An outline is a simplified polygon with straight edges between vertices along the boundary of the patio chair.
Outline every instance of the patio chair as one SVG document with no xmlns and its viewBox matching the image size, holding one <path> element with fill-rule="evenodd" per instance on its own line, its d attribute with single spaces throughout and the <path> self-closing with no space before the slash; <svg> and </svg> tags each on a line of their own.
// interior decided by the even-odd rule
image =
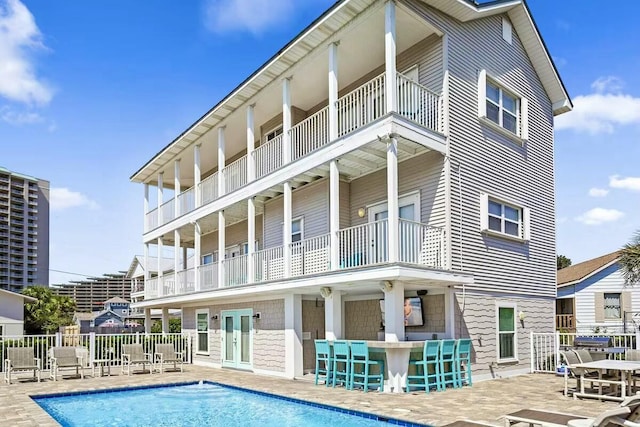
<svg viewBox="0 0 640 427">
<path fill-rule="evenodd" d="M 582 363 L 577 354 L 572 350 L 568 350 L 566 351 L 560 351 L 561 360 L 565 360 L 564 361 L 568 370 L 564 377 L 564 395 L 568 397 L 568 378 L 570 376 L 576 379 L 576 390 L 580 390 L 580 377 L 584 372 L 585 378 L 594 379 L 594 380 L 598 378 L 598 372 L 590 372 L 586 369 L 582 368 L 576 368 L 575 365 Z M 591 386 L 593 389 L 593 382 L 591 382 Z"/>
<path fill-rule="evenodd" d="M 144 371 L 147 364 L 150 368 L 149 370 L 152 375 L 153 371 L 152 366 L 153 362 L 151 353 L 145 353 L 142 344 L 122 344 L 121 363 L 122 374 L 126 373 L 130 376 L 131 374 L 132 366 L 137 365 L 142 365 L 142 371 Z"/>
<path fill-rule="evenodd" d="M 11 382 L 11 376 L 12 372 L 33 371 L 33 379 L 40 382 L 41 378 L 41 372 L 40 359 L 34 357 L 34 347 L 18 347 L 16 348 L 7 348 L 7 359 L 5 360 L 4 373 L 5 380 L 10 386 Z"/>
<path fill-rule="evenodd" d="M 333 356 L 332 379 L 332 386 L 335 387 L 337 383 L 344 385 L 345 389 L 350 389 L 350 355 L 351 357 L 349 342 L 344 340 L 336 340 L 333 344 Z M 342 365 L 345 369 L 340 369 Z"/>
<path fill-rule="evenodd" d="M 384 360 L 373 360 L 370 358 L 369 349 L 366 341 L 351 341 L 350 345 L 351 349 L 351 356 L 349 360 L 350 387 L 353 391 L 354 386 L 362 386 L 365 394 L 371 386 L 377 387 L 379 391 L 383 391 L 384 387 L 384 378 L 385 364 Z M 377 367 L 377 372 L 371 373 L 371 367 Z"/>
<path fill-rule="evenodd" d="M 164 373 L 164 364 L 173 364 L 173 370 L 178 370 L 178 363 L 180 366 L 180 372 L 183 372 L 183 365 L 184 361 L 182 352 L 176 352 L 174 348 L 173 344 L 156 344 L 155 348 L 154 357 L 154 369 L 158 370 L 160 373 Z M 155 368 L 157 364 L 159 368 Z"/>
<path fill-rule="evenodd" d="M 640 350 L 630 349 L 625 350 L 625 360 L 630 361 L 640 361 Z M 640 374 L 638 371 L 634 371 L 631 376 L 631 380 L 632 386 L 633 391 L 636 392 L 637 388 L 637 383 L 640 378 Z"/>
<path fill-rule="evenodd" d="M 60 370 L 67 369 L 75 369 L 75 375 L 84 378 L 84 363 L 81 356 L 77 355 L 76 347 L 52 347 L 50 350 L 50 362 L 51 366 L 50 373 L 50 378 L 56 381 Z"/>
<path fill-rule="evenodd" d="M 585 427 L 605 427 L 611 424 L 625 425 L 631 427 L 635 427 L 635 425 L 640 418 L 640 395 L 635 395 L 628 398 L 617 407 L 603 412 L 598 416 L 594 418 L 590 418 L 579 415 L 532 409 L 524 409 L 504 416 L 505 422 L 505 427 L 509 427 L 513 424 L 520 423 L 527 423 L 531 425 L 539 425 L 543 427 L 558 427 L 567 425 Z"/>
<path fill-rule="evenodd" d="M 429 393 L 432 386 L 438 391 L 444 388 L 441 383 L 440 362 L 441 345 L 443 341 L 427 340 L 423 348 L 422 360 L 410 360 L 409 364 L 416 366 L 417 371 L 416 375 L 408 375 L 406 382 L 406 392 L 410 392 L 412 388 L 424 388 L 425 392 Z"/>
<path fill-rule="evenodd" d="M 315 366 L 315 385 L 318 385 L 319 380 L 323 378 L 326 386 L 330 385 L 332 374 L 332 363 L 333 361 L 330 343 L 326 340 L 315 340 L 315 351 L 316 355 Z"/>
</svg>

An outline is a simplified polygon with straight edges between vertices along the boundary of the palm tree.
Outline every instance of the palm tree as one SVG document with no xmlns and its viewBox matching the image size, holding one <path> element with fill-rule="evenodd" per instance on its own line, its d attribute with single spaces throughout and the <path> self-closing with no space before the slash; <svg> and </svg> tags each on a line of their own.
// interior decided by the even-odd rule
<svg viewBox="0 0 640 427">
<path fill-rule="evenodd" d="M 624 278 L 627 285 L 631 285 L 640 284 L 640 230 L 635 233 L 630 242 L 623 247 L 620 252 L 620 256 L 618 261 L 621 267 Z"/>
</svg>

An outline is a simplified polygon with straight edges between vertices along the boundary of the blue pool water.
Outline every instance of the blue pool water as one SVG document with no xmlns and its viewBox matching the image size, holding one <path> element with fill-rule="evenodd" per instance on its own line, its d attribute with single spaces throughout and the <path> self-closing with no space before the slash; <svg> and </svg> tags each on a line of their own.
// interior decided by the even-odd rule
<svg viewBox="0 0 640 427">
<path fill-rule="evenodd" d="M 64 427 L 104 427 L 108 426 L 129 427 L 191 426 L 224 427 L 246 426 L 273 427 L 313 426 L 376 427 L 389 426 L 388 422 L 378 420 L 373 415 L 342 410 L 322 405 L 308 404 L 271 395 L 209 383 L 203 383 L 133 389 L 123 389 L 114 391 L 33 397 L 36 402 Z M 391 425 L 419 426 L 414 424 L 390 420 Z"/>
</svg>

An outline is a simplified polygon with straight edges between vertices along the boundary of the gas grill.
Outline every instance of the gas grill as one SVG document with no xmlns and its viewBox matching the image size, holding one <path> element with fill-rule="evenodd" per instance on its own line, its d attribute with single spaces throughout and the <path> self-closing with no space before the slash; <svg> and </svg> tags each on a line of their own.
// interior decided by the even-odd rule
<svg viewBox="0 0 640 427">
<path fill-rule="evenodd" d="M 625 347 L 614 347 L 610 337 L 577 336 L 574 340 L 572 349 L 583 349 L 588 351 L 591 353 L 596 353 L 617 354 L 625 352 Z"/>
</svg>

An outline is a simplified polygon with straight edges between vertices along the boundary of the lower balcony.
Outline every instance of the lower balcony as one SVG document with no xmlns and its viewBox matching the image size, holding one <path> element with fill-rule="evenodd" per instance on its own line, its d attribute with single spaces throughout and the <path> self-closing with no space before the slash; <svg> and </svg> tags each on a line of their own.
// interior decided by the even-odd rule
<svg viewBox="0 0 640 427">
<path fill-rule="evenodd" d="M 339 230 L 337 238 L 337 247 L 332 248 L 330 233 L 292 243 L 289 248 L 290 258 L 288 266 L 285 257 L 285 246 L 280 246 L 260 250 L 251 255 L 241 255 L 224 260 L 220 263 L 212 263 L 146 280 L 144 288 L 145 300 L 189 294 L 245 285 L 271 282 L 300 277 L 319 275 L 332 271 L 351 270 L 372 266 L 383 266 L 389 263 L 390 242 L 389 224 L 387 219 L 381 220 Z M 429 269 L 445 269 L 445 229 L 403 219 L 399 219 L 398 228 L 398 263 Z M 221 266 L 225 272 L 222 281 L 219 272 Z M 332 269 L 332 259 L 336 260 L 336 267 Z"/>
</svg>

